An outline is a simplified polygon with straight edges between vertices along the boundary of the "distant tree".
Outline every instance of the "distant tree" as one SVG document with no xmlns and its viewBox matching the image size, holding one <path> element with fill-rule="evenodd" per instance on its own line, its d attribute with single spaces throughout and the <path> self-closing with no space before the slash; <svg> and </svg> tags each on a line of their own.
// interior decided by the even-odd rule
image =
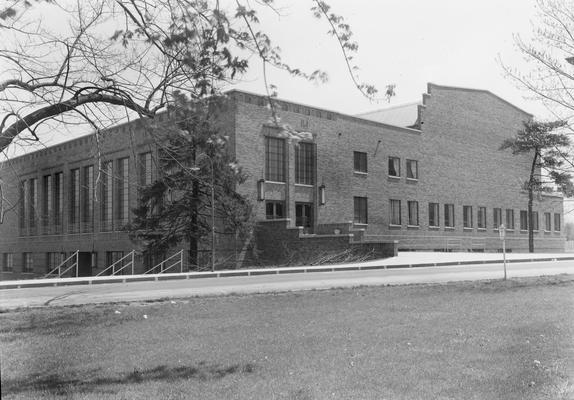
<svg viewBox="0 0 574 400">
<path fill-rule="evenodd" d="M 513 155 L 522 154 L 529 154 L 532 158 L 528 180 L 524 183 L 524 188 L 528 193 L 528 218 L 529 252 L 534 252 L 534 240 L 532 219 L 533 215 L 533 204 L 534 192 L 553 190 L 549 185 L 556 185 L 560 191 L 570 197 L 574 192 L 570 173 L 565 170 L 565 161 L 568 157 L 567 149 L 570 144 L 569 138 L 564 134 L 554 131 L 567 125 L 564 121 L 542 122 L 531 120 L 524 123 L 523 129 L 519 130 L 513 138 L 505 139 L 499 150 L 511 149 Z"/>
<path fill-rule="evenodd" d="M 214 97 L 199 103 L 191 103 L 187 97 L 181 94 L 175 96 L 176 101 L 168 106 L 169 119 L 167 123 L 152 129 L 152 134 L 160 135 L 157 141 L 159 148 L 156 164 L 159 172 L 159 178 L 150 185 L 141 189 L 138 207 L 134 209 L 134 219 L 129 229 L 133 238 L 143 242 L 146 250 L 156 254 L 185 242 L 189 243 L 191 265 L 198 265 L 198 248 L 202 240 L 209 238 L 212 227 L 211 220 L 212 205 L 210 196 L 212 182 L 215 193 L 216 226 L 219 234 L 248 235 L 251 230 L 251 206 L 247 199 L 239 194 L 236 189 L 245 180 L 245 176 L 234 160 L 230 158 L 225 133 L 220 131 L 216 122 L 217 110 L 224 98 Z M 207 162 L 207 156 L 211 161 Z"/>
</svg>

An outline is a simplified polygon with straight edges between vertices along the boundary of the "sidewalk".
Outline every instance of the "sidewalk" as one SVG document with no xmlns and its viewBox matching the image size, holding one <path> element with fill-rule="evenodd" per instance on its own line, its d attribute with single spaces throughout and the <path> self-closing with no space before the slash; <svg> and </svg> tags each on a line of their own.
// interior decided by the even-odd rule
<svg viewBox="0 0 574 400">
<path fill-rule="evenodd" d="M 187 279 L 218 278 L 244 276 L 322 272 L 351 271 L 400 268 L 432 267 L 437 266 L 476 265 L 502 263 L 503 255 L 499 253 L 408 252 L 400 252 L 398 256 L 386 259 L 373 260 L 368 262 L 311 266 L 230 270 L 211 272 L 170 273 L 158 274 L 89 277 L 36 279 L 6 281 L 0 282 L 0 289 L 10 289 L 57 286 L 84 285 L 111 283 L 124 283 L 149 281 Z M 566 253 L 511 253 L 506 255 L 507 262 L 511 263 L 522 262 L 541 262 L 570 260 L 574 261 L 574 255 Z"/>
</svg>

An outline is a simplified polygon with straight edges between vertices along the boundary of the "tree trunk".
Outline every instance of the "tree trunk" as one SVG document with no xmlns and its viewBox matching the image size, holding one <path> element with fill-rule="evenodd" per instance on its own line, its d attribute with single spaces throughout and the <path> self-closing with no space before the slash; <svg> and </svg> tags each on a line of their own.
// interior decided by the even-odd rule
<svg viewBox="0 0 574 400">
<path fill-rule="evenodd" d="M 537 162 L 539 155 L 539 150 L 535 148 L 535 152 L 531 167 L 529 179 L 528 184 L 528 207 L 527 216 L 528 236 L 528 240 L 529 252 L 532 253 L 534 252 L 534 244 L 533 219 L 533 215 L 532 211 L 533 205 L 533 194 L 535 186 L 535 174 Z"/>
</svg>

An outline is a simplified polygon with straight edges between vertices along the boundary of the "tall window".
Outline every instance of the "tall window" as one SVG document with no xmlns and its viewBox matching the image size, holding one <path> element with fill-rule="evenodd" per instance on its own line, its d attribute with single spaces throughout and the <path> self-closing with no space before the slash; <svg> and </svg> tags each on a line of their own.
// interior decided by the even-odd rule
<svg viewBox="0 0 574 400">
<path fill-rule="evenodd" d="M 2 271 L 7 272 L 12 272 L 13 270 L 13 264 L 14 262 L 13 257 L 13 253 L 4 253 L 2 258 L 3 263 L 2 264 Z"/>
<path fill-rule="evenodd" d="M 527 229 L 528 231 L 528 215 L 527 211 L 523 210 L 521 210 L 520 213 L 520 230 L 526 231 Z"/>
<path fill-rule="evenodd" d="M 149 186 L 152 182 L 152 152 L 147 152 L 140 154 L 140 171 L 139 180 L 140 186 Z"/>
<path fill-rule="evenodd" d="M 407 175 L 407 179 L 410 179 L 417 180 L 419 176 L 418 175 L 418 161 L 414 160 L 406 160 Z"/>
<path fill-rule="evenodd" d="M 445 204 L 444 207 L 444 223 L 445 227 L 453 228 L 455 225 L 455 223 L 454 204 Z"/>
<path fill-rule="evenodd" d="M 26 235 L 27 231 L 27 220 L 26 216 L 27 212 L 27 202 L 28 202 L 26 181 L 21 181 L 19 189 L 19 232 L 21 236 Z"/>
<path fill-rule="evenodd" d="M 295 148 L 295 183 L 299 184 L 314 185 L 315 152 L 314 149 L 315 147 L 313 143 L 308 143 L 300 142 Z"/>
<path fill-rule="evenodd" d="M 554 231 L 559 232 L 561 229 L 561 216 L 559 213 L 555 213 L 554 216 Z"/>
<path fill-rule="evenodd" d="M 408 225 L 413 226 L 419 226 L 419 212 L 418 201 L 409 201 L 407 202 L 408 208 Z"/>
<path fill-rule="evenodd" d="M 514 230 L 515 229 L 514 216 L 514 210 L 512 209 L 506 209 L 506 229 Z"/>
<path fill-rule="evenodd" d="M 437 203 L 429 203 L 429 227 L 436 227 L 440 226 L 439 208 L 439 204 Z"/>
<path fill-rule="evenodd" d="M 552 218 L 551 213 L 544 213 L 545 226 L 545 230 L 546 232 L 550 232 L 551 230 L 551 220 Z"/>
<path fill-rule="evenodd" d="M 93 231 L 94 203 L 94 169 L 91 165 L 83 168 L 82 173 L 82 204 L 81 211 L 82 215 L 81 219 L 82 227 L 82 232 L 89 232 Z"/>
<path fill-rule="evenodd" d="M 285 140 L 280 138 L 266 137 L 266 180 L 278 182 L 286 182 L 285 171 L 286 158 L 285 151 Z"/>
<path fill-rule="evenodd" d="M 285 209 L 284 202 L 282 201 L 266 201 L 266 219 L 280 219 L 285 218 Z"/>
<path fill-rule="evenodd" d="M 493 227 L 494 229 L 498 229 L 502 223 L 502 209 L 500 208 L 494 208 L 493 211 Z"/>
<path fill-rule="evenodd" d="M 63 199 L 64 195 L 63 178 L 63 172 L 59 172 L 54 175 L 53 192 L 52 191 L 54 208 L 53 215 L 53 233 L 62 233 L 63 217 Z"/>
<path fill-rule="evenodd" d="M 477 223 L 477 227 L 480 229 L 485 229 L 486 227 L 486 208 L 484 207 L 478 207 Z"/>
<path fill-rule="evenodd" d="M 23 252 L 23 261 L 22 272 L 27 273 L 29 273 L 33 272 L 34 268 L 34 263 L 33 254 L 29 252 L 25 252 L 24 254 Z"/>
<path fill-rule="evenodd" d="M 390 225 L 395 225 L 400 226 L 401 224 L 401 200 L 391 199 L 390 202 Z"/>
<path fill-rule="evenodd" d="M 367 153 L 363 152 L 359 152 L 355 151 L 354 154 L 354 171 L 357 172 L 367 173 L 368 172 L 367 163 Z"/>
<path fill-rule="evenodd" d="M 532 213 L 532 224 L 534 232 L 539 230 L 539 217 L 538 212 L 534 211 Z"/>
<path fill-rule="evenodd" d="M 28 202 L 28 209 L 29 227 L 30 229 L 29 234 L 33 235 L 37 234 L 37 221 L 38 201 L 37 179 L 33 178 L 28 180 L 29 185 L 28 196 L 29 197 Z"/>
<path fill-rule="evenodd" d="M 80 169 L 74 169 L 70 171 L 69 194 L 69 212 L 68 231 L 71 233 L 75 233 L 79 232 L 80 212 Z"/>
<path fill-rule="evenodd" d="M 367 197 L 354 197 L 354 223 L 361 224 L 367 224 L 368 222 Z"/>
<path fill-rule="evenodd" d="M 463 227 L 466 228 L 471 228 L 473 227 L 473 223 L 472 206 L 463 206 Z"/>
<path fill-rule="evenodd" d="M 43 233 L 47 234 L 51 233 L 51 219 L 53 212 L 53 194 L 52 175 L 47 175 L 43 177 L 42 200 L 42 221 Z"/>
<path fill-rule="evenodd" d="M 389 157 L 388 162 L 388 175 L 394 177 L 400 177 L 400 158 L 396 157 Z"/>
<path fill-rule="evenodd" d="M 101 229 L 103 231 L 108 231 L 112 230 L 113 210 L 113 184 L 114 180 L 113 173 L 113 164 L 110 160 L 103 164 L 102 169 L 101 199 L 101 209 L 100 213 Z"/>
<path fill-rule="evenodd" d="M 117 228 L 121 228 L 128 223 L 129 217 L 129 158 L 122 158 L 117 161 L 118 169 L 117 191 L 116 192 L 117 197 L 116 202 L 116 210 Z"/>
</svg>

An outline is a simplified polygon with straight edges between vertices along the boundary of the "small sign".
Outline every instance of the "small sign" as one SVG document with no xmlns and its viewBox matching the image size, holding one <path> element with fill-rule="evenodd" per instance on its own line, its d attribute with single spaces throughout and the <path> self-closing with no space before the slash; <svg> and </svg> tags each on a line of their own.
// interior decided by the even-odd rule
<svg viewBox="0 0 574 400">
<path fill-rule="evenodd" d="M 504 240 L 505 238 L 506 233 L 506 229 L 504 224 L 501 224 L 499 228 L 499 235 L 501 240 Z"/>
</svg>

